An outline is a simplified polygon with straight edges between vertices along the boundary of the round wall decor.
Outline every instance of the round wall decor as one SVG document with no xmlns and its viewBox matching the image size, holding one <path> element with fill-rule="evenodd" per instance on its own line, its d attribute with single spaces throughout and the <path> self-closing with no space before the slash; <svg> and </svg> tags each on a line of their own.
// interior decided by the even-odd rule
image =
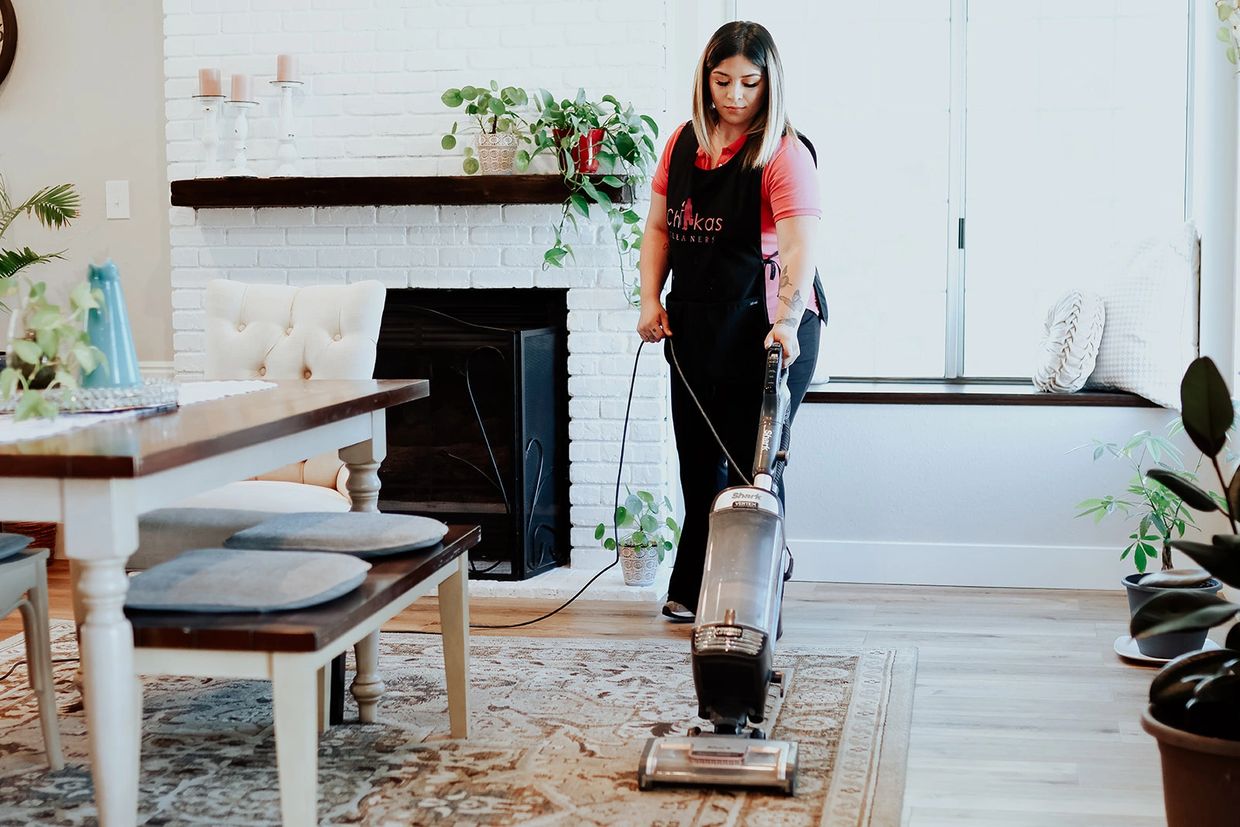
<svg viewBox="0 0 1240 827">
<path fill-rule="evenodd" d="M 18 34 L 16 16 L 11 0 L 0 0 L 0 84 L 2 84 L 12 65 L 16 51 Z"/>
</svg>

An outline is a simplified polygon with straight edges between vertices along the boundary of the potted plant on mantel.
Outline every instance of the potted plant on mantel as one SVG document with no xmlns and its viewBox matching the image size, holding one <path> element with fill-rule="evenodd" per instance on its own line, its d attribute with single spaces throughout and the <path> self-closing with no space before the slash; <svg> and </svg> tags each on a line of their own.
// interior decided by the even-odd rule
<svg viewBox="0 0 1240 827">
<path fill-rule="evenodd" d="M 468 86 L 447 89 L 441 96 L 441 101 L 450 108 L 464 107 L 465 114 L 472 119 L 477 129 L 475 140 L 477 153 L 473 147 L 465 147 L 462 168 L 465 173 L 501 174 L 513 171 L 515 158 L 522 145 L 530 143 L 529 122 L 517 109 L 528 105 L 528 95 L 523 89 L 512 87 L 500 87 L 497 81 L 491 80 L 488 86 Z M 446 151 L 456 147 L 459 123 L 454 121 L 450 131 L 441 138 L 441 145 Z"/>
<path fill-rule="evenodd" d="M 1240 817 L 1240 624 L 1229 629 L 1224 649 L 1184 654 L 1161 669 L 1150 685 L 1150 703 L 1142 718 L 1143 727 L 1158 740 L 1162 761 L 1165 806 L 1169 827 L 1234 827 Z M 1186 433 L 1211 463 L 1225 496 L 1221 503 L 1186 478 L 1159 472 L 1157 479 L 1180 496 L 1189 507 L 1204 512 L 1220 511 L 1227 517 L 1233 533 L 1214 535 L 1210 544 L 1175 539 L 1171 543 L 1228 586 L 1240 589 L 1240 537 L 1236 534 L 1240 505 L 1240 470 L 1226 478 L 1218 459 L 1236 415 L 1226 384 L 1212 360 L 1200 357 L 1189 366 L 1181 382 L 1182 417 Z M 1240 616 L 1240 605 L 1196 590 L 1177 590 L 1155 596 L 1138 610 L 1131 621 L 1131 634 L 1139 639 L 1170 632 L 1204 631 Z"/>
<path fill-rule="evenodd" d="M 619 551 L 625 585 L 640 586 L 651 585 L 655 580 L 658 567 L 664 560 L 665 552 L 670 551 L 679 543 L 680 529 L 676 521 L 663 512 L 671 512 L 672 505 L 666 496 L 659 502 L 649 491 L 629 492 L 624 505 L 616 508 L 612 537 L 605 537 L 608 526 L 600 522 L 595 529 L 595 539 L 602 541 L 603 547 L 610 551 Z"/>
<path fill-rule="evenodd" d="M 1121 553 L 1121 559 L 1130 559 L 1138 571 L 1123 578 L 1131 616 L 1153 596 L 1169 589 L 1191 588 L 1211 593 L 1218 592 L 1222 585 L 1200 569 L 1173 569 L 1172 540 L 1183 537 L 1188 526 L 1197 526 L 1183 499 L 1158 479 L 1168 473 L 1195 483 L 1197 475 L 1184 469 L 1182 453 L 1169 439 L 1184 429 L 1179 417 L 1167 425 L 1166 438 L 1144 430 L 1134 435 L 1123 445 L 1092 440 L 1094 461 L 1107 456 L 1123 461 L 1132 468 L 1134 476 L 1123 493 L 1084 500 L 1076 506 L 1082 510 L 1076 517 L 1092 516 L 1097 523 L 1109 516 L 1120 515 L 1126 520 L 1138 519 L 1136 528 L 1128 537 L 1130 542 Z M 1115 652 L 1126 657 L 1165 661 L 1184 653 L 1201 649 L 1206 640 L 1206 632 L 1202 630 L 1154 636 L 1139 640 L 1123 634 L 1115 642 Z M 1147 572 L 1148 565 L 1156 559 L 1161 563 L 1159 572 Z"/>
<path fill-rule="evenodd" d="M 640 297 L 639 279 L 629 277 L 642 243 L 641 215 L 630 207 L 615 201 L 597 185 L 592 176 L 600 176 L 598 183 L 630 193 L 647 181 L 656 161 L 654 140 L 658 134 L 657 123 L 649 116 L 637 113 L 631 104 L 623 104 L 613 95 L 605 95 L 597 102 L 589 99 L 583 89 L 579 89 L 575 97 L 558 101 L 544 88 L 533 98 L 540 114 L 531 126 L 534 148 L 532 152 L 518 151 L 515 162 L 518 172 L 526 169 L 533 158 L 544 152 L 555 153 L 568 193 L 562 205 L 561 217 L 554 227 L 554 243 L 544 254 L 543 268 L 562 267 L 566 258 L 573 256 L 573 247 L 562 238 L 565 222 L 571 222 L 576 229 L 578 216 L 589 219 L 591 207 L 600 208 L 606 215 L 616 244 L 624 293 L 630 305 L 636 306 Z"/>
</svg>

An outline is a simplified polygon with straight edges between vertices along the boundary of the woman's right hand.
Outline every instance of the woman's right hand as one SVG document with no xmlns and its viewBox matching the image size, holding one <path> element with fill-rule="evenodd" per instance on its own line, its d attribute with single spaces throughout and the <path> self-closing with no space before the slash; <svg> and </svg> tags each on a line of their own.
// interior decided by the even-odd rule
<svg viewBox="0 0 1240 827">
<path fill-rule="evenodd" d="M 661 341 L 664 337 L 672 335 L 666 311 L 661 302 L 656 300 L 642 302 L 639 319 L 636 330 L 643 341 L 651 343 Z"/>
</svg>

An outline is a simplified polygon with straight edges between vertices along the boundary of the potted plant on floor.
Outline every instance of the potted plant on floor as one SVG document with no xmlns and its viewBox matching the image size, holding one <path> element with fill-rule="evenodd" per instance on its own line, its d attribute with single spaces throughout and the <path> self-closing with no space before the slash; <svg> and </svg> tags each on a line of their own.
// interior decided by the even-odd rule
<svg viewBox="0 0 1240 827">
<path fill-rule="evenodd" d="M 1130 559 L 1138 571 L 1122 579 L 1127 592 L 1130 615 L 1153 596 L 1169 589 L 1194 589 L 1215 593 L 1222 587 L 1202 569 L 1172 569 L 1172 540 L 1183 537 L 1188 526 L 1197 526 L 1183 499 L 1160 481 L 1166 474 L 1196 482 L 1201 460 L 1193 473 L 1184 468 L 1182 452 L 1169 439 L 1184 429 L 1179 417 L 1168 424 L 1166 437 L 1142 430 L 1122 445 L 1094 440 L 1092 444 L 1094 461 L 1106 456 L 1125 462 L 1133 470 L 1133 477 L 1123 493 L 1084 500 L 1076 506 L 1082 510 L 1076 517 L 1092 516 L 1097 523 L 1109 516 L 1121 516 L 1126 522 L 1137 521 L 1135 529 L 1127 538 L 1131 541 L 1121 553 L 1121 559 Z M 1168 660 L 1181 654 L 1200 649 L 1206 640 L 1205 631 L 1167 634 L 1135 641 L 1125 634 L 1115 641 L 1116 652 L 1125 656 L 1156 660 Z M 1155 559 L 1161 564 L 1158 572 L 1146 572 Z"/>
<path fill-rule="evenodd" d="M 1185 654 L 1161 669 L 1150 686 L 1150 703 L 1142 718 L 1143 727 L 1158 740 L 1162 759 L 1165 806 L 1169 827 L 1230 827 L 1236 824 L 1240 795 L 1240 625 L 1229 629 L 1224 649 Z M 1181 384 L 1184 429 L 1211 464 L 1225 496 L 1221 502 L 1187 479 L 1158 475 L 1190 507 L 1203 512 L 1220 511 L 1227 517 L 1233 533 L 1214 535 L 1210 544 L 1176 539 L 1171 543 L 1228 586 L 1240 588 L 1240 537 L 1236 533 L 1240 504 L 1240 471 L 1225 475 L 1218 455 L 1224 451 L 1235 414 L 1225 381 L 1210 358 L 1199 358 L 1188 367 Z M 1157 595 L 1142 606 L 1133 617 L 1130 630 L 1137 639 L 1172 632 L 1204 631 L 1240 616 L 1240 604 L 1188 589 Z"/>
<path fill-rule="evenodd" d="M 554 226 L 554 243 L 544 254 L 543 268 L 564 266 L 565 259 L 573 256 L 573 247 L 562 237 L 566 221 L 577 227 L 577 217 L 589 218 L 593 206 L 606 215 L 616 245 L 626 299 L 635 307 L 641 294 L 638 279 L 630 277 L 642 243 L 641 215 L 628 205 L 616 201 L 601 188 L 612 187 L 629 194 L 646 182 L 656 162 L 654 141 L 659 131 L 653 118 L 636 112 L 631 104 L 623 104 L 610 93 L 593 102 L 581 88 L 573 99 L 557 100 L 543 88 L 534 99 L 540 115 L 532 125 L 533 152 L 517 151 L 516 166 L 519 171 L 527 168 L 531 160 L 544 151 L 555 154 L 568 192 L 559 221 Z"/>
<path fill-rule="evenodd" d="M 660 502 L 648 491 L 629 492 L 624 504 L 616 509 L 612 537 L 605 537 L 608 527 L 605 523 L 598 523 L 594 538 L 602 542 L 603 547 L 611 551 L 619 551 L 625 585 L 644 586 L 653 584 L 659 566 L 664 560 L 665 552 L 670 551 L 680 542 L 680 527 L 671 515 L 672 504 L 665 496 Z"/>
<path fill-rule="evenodd" d="M 522 89 L 514 87 L 500 87 L 497 81 L 492 80 L 488 86 L 467 86 L 447 89 L 441 96 L 441 102 L 452 108 L 464 106 L 464 112 L 472 121 L 477 130 L 475 139 L 476 147 L 465 147 L 462 168 L 465 173 L 502 174 L 514 170 L 514 161 L 523 144 L 530 144 L 529 121 L 517 110 L 528 105 L 528 94 Z M 450 131 L 441 138 L 441 147 L 447 151 L 456 148 L 459 124 L 454 121 Z"/>
</svg>

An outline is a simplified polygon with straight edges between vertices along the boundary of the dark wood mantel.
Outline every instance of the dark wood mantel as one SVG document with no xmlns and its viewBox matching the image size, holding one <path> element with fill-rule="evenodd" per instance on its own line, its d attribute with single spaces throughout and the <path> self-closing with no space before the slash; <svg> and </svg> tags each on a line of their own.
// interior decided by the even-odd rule
<svg viewBox="0 0 1240 827">
<path fill-rule="evenodd" d="M 405 205 L 560 204 L 568 196 L 568 189 L 559 175 L 405 176 L 292 177 L 284 178 L 209 178 L 171 181 L 171 205 L 201 208 L 307 207 Z M 597 186 L 615 200 L 629 203 L 634 199 L 631 189 L 618 190 L 595 181 Z"/>
</svg>

